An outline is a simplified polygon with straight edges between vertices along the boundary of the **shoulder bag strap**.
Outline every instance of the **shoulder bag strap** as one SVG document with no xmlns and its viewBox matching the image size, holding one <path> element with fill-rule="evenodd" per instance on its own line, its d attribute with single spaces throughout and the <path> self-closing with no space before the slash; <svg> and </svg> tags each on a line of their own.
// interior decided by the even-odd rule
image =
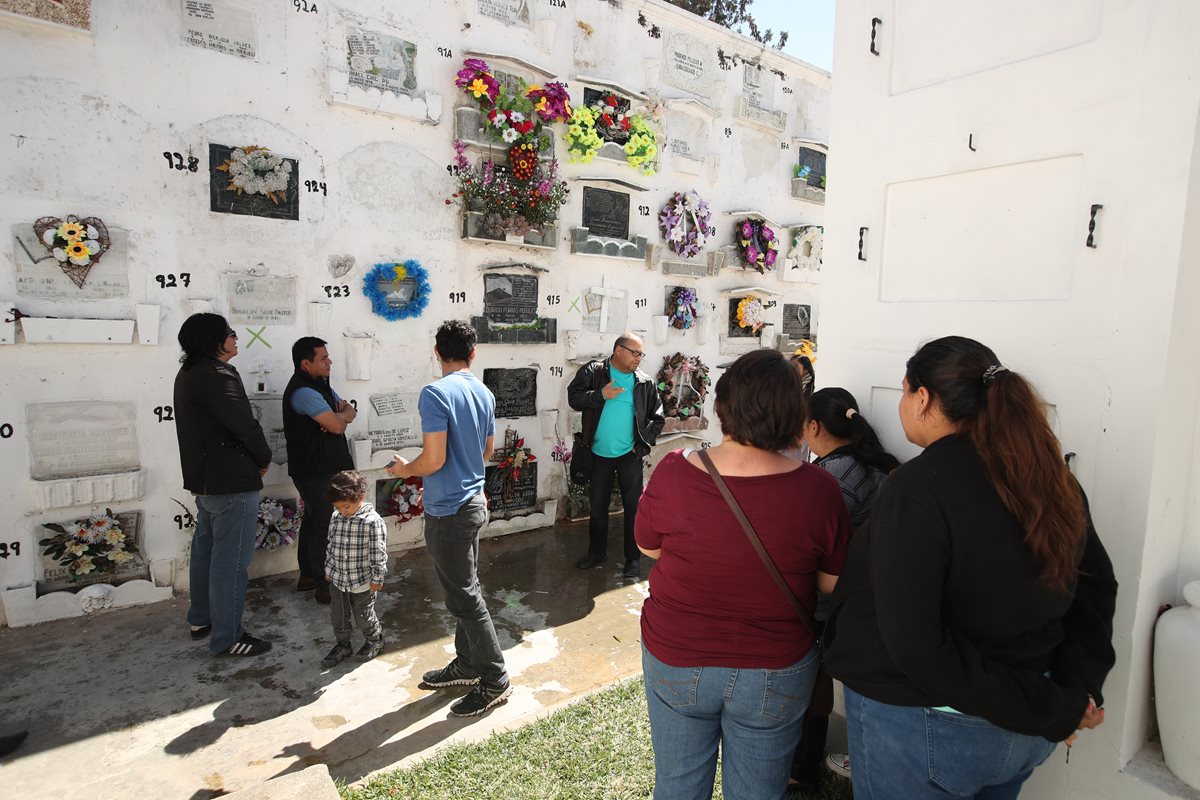
<svg viewBox="0 0 1200 800">
<path fill-rule="evenodd" d="M 785 581 L 762 544 L 758 536 L 715 466 L 706 450 L 702 449 L 698 451 L 699 457 L 745 532 L 752 545 L 774 580 L 787 599 L 794 610 L 809 631 L 816 637 L 815 625 L 811 615 L 802 605 Z"/>
</svg>

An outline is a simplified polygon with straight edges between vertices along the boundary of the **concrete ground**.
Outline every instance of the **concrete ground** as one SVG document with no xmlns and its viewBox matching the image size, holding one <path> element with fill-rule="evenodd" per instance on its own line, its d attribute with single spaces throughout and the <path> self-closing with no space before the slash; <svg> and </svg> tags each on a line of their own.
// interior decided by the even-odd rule
<svg viewBox="0 0 1200 800">
<path fill-rule="evenodd" d="M 245 623 L 248 630 L 275 643 L 270 654 L 253 658 L 211 657 L 204 642 L 192 642 L 185 621 L 186 599 L 0 632 L 0 734 L 28 727 L 29 739 L 0 766 L 0 796 L 7 798 L 205 800 L 322 762 L 334 777 L 350 782 L 421 757 L 447 742 L 480 739 L 499 728 L 511 727 L 615 681 L 640 674 L 639 617 L 651 561 L 643 561 L 643 580 L 629 582 L 620 577 L 620 518 L 614 520 L 609 562 L 585 573 L 573 567 L 586 545 L 586 525 L 560 526 L 480 542 L 480 575 L 515 686 L 510 701 L 479 718 L 449 717 L 448 707 L 467 687 L 436 691 L 418 689 L 422 672 L 444 665 L 453 654 L 452 624 L 424 549 L 407 552 L 394 561 L 377 603 L 388 644 L 382 656 L 364 665 L 352 660 L 325 671 L 318 662 L 333 644 L 327 606 L 315 604 L 311 593 L 294 592 L 295 574 L 250 582 Z M 841 720 L 835 718 L 829 741 L 845 743 Z"/>
</svg>

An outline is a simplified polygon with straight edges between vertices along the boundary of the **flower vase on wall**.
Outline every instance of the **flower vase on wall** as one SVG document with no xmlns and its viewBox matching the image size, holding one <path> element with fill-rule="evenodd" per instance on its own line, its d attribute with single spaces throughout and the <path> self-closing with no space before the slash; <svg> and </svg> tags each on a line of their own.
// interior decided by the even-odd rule
<svg viewBox="0 0 1200 800">
<path fill-rule="evenodd" d="M 1200 662 L 1200 579 L 1187 584 L 1182 591 L 1188 605 L 1170 609 L 1159 618 L 1155 628 L 1154 661 L 1155 692 L 1157 699 L 1157 713 L 1164 760 L 1168 768 L 1180 779 L 1195 789 L 1200 789 Z"/>
</svg>

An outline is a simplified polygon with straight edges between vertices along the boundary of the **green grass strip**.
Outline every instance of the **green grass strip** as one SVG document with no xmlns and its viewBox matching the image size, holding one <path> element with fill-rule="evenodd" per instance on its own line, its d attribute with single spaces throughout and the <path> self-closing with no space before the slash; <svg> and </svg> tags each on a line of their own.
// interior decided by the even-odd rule
<svg viewBox="0 0 1200 800">
<path fill-rule="evenodd" d="M 512 731 L 497 733 L 481 742 L 451 745 L 413 766 L 374 777 L 363 786 L 341 788 L 342 796 L 348 800 L 563 800 L 644 800 L 652 795 L 654 780 L 653 759 L 643 683 L 639 677 L 597 692 L 542 719 Z M 851 800 L 850 783 L 825 774 L 821 790 L 812 800 Z M 719 770 L 714 798 L 721 798 Z"/>
</svg>

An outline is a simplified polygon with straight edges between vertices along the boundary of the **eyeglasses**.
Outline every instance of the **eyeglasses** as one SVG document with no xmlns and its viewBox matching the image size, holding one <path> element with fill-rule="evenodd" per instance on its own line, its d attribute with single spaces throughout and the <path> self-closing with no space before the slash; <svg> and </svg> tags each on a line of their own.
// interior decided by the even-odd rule
<svg viewBox="0 0 1200 800">
<path fill-rule="evenodd" d="M 645 357 L 646 353 L 628 347 L 623 344 L 619 346 L 628 351 L 634 356 L 639 359 Z"/>
<path fill-rule="evenodd" d="M 237 338 L 238 334 L 233 330 L 232 329 L 227 331 L 226 338 L 233 337 L 233 338 Z"/>
</svg>

